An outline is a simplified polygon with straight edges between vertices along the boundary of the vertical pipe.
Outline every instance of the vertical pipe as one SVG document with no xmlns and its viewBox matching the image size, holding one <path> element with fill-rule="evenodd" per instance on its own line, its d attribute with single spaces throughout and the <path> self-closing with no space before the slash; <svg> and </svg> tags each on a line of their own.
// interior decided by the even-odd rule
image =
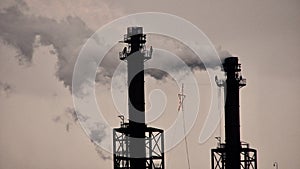
<svg viewBox="0 0 300 169">
<path fill-rule="evenodd" d="M 127 47 L 124 47 L 123 51 L 119 53 L 120 59 L 127 62 L 128 76 L 127 85 L 128 83 L 128 105 L 129 123 L 124 123 L 123 118 L 121 127 L 119 132 L 123 133 L 125 138 L 123 143 L 121 141 L 122 147 L 121 152 L 126 151 L 121 155 L 117 152 L 114 153 L 115 161 L 114 159 L 115 168 L 138 169 L 144 169 L 157 168 L 155 165 L 158 160 L 161 160 L 161 168 L 164 169 L 164 139 L 162 130 L 148 127 L 145 123 L 145 105 L 144 72 L 144 61 L 151 59 L 152 47 L 150 47 L 149 53 L 145 50 L 146 36 L 143 32 L 143 27 L 127 27 L 127 33 L 124 37 L 124 41 L 121 41 L 128 44 Z M 159 142 L 153 132 L 157 132 L 157 129 L 161 134 L 161 146 Z M 155 153 L 157 146 L 157 149 L 161 148 L 161 155 Z M 117 145 L 118 139 L 114 137 L 114 146 Z M 119 163 L 124 163 L 125 160 L 126 165 Z M 153 142 L 153 141 L 155 141 L 155 146 Z"/>
<path fill-rule="evenodd" d="M 113 141 L 113 154 L 114 168 L 115 169 L 117 168 L 117 166 L 116 163 L 117 165 L 116 160 L 116 151 L 117 153 L 116 146 L 116 141 Z M 113 139 L 116 140 L 117 140 L 117 137 L 116 132 L 117 131 L 113 130 Z"/>
<path fill-rule="evenodd" d="M 214 160 L 215 162 L 214 156 L 214 152 L 212 148 L 211 150 L 211 169 L 215 169 Z"/>
<path fill-rule="evenodd" d="M 130 52 L 127 58 L 126 57 L 128 68 L 128 97 L 129 95 L 128 101 L 129 121 L 130 139 L 130 143 L 129 148 L 131 161 L 130 162 L 130 167 L 133 169 L 141 169 L 146 168 L 146 163 L 145 156 L 146 158 L 145 141 L 145 131 L 146 127 L 145 122 L 145 111 L 144 88 L 144 55 L 139 51 L 143 46 L 145 42 L 143 38 L 144 35 L 140 32 L 139 34 L 132 34 L 127 42 L 130 47 Z M 134 27 L 130 29 L 135 29 Z"/>
<path fill-rule="evenodd" d="M 149 155 L 150 159 L 149 164 L 149 168 L 152 168 L 154 164 L 153 163 L 153 159 L 152 161 L 153 156 L 152 141 L 153 141 L 152 138 L 152 131 L 149 131 L 149 135 L 148 139 L 149 145 Z"/>
<path fill-rule="evenodd" d="M 225 139 L 226 145 L 225 149 L 226 153 L 226 157 L 225 161 L 226 169 L 240 169 L 240 152 L 241 148 L 240 139 L 240 128 L 239 105 L 239 98 L 240 78 L 238 72 L 240 71 L 237 57 L 231 57 L 225 59 L 223 66 L 227 77 L 226 82 L 226 86 L 225 90 L 226 90 L 225 113 Z"/>
<path fill-rule="evenodd" d="M 165 167 L 165 160 L 164 162 L 165 156 L 164 151 L 165 153 L 164 146 L 164 131 L 162 131 L 161 134 L 161 148 L 162 162 L 162 169 L 166 168 Z"/>
</svg>

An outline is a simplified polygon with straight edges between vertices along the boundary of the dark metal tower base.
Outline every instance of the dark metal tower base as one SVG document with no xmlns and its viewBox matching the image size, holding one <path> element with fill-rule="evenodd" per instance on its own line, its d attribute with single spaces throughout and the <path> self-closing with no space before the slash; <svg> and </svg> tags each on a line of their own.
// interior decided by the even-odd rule
<svg viewBox="0 0 300 169">
<path fill-rule="evenodd" d="M 164 137 L 163 130 L 157 128 L 147 127 L 145 133 L 146 156 L 145 158 L 138 158 L 145 162 L 146 160 L 146 169 L 164 169 Z M 114 164 L 114 169 L 128 169 L 132 168 L 131 163 L 132 160 L 136 160 L 136 158 L 132 157 L 130 157 L 130 137 L 128 136 L 130 131 L 128 128 L 128 124 L 126 123 L 121 126 L 121 128 L 115 128 L 113 131 L 113 148 L 114 154 L 113 158 Z"/>
<path fill-rule="evenodd" d="M 240 153 L 240 168 L 243 169 L 257 169 L 257 152 L 255 149 L 249 148 L 249 144 L 242 144 L 241 150 Z M 213 149 L 211 149 L 211 163 L 212 169 L 226 169 L 226 153 L 225 144 L 219 144 L 219 145 L 217 148 Z"/>
</svg>

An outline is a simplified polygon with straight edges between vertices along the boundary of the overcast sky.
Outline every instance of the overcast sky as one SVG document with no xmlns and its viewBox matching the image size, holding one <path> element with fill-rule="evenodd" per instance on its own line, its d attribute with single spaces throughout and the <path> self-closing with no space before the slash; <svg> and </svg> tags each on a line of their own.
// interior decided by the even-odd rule
<svg viewBox="0 0 300 169">
<path fill-rule="evenodd" d="M 92 169 L 107 168 L 113 168 L 111 154 L 96 147 L 90 140 L 74 117 L 73 102 L 70 90 L 74 65 L 80 49 L 87 39 L 100 27 L 122 16 L 139 12 L 160 12 L 169 13 L 184 18 L 194 24 L 205 33 L 217 48 L 228 51 L 235 56 L 239 56 L 242 67 L 242 74 L 247 80 L 247 86 L 241 90 L 241 133 L 242 139 L 258 150 L 258 168 L 273 169 L 273 162 L 277 161 L 280 168 L 298 169 L 300 165 L 300 150 L 298 144 L 300 140 L 300 114 L 298 106 L 300 105 L 300 56 L 298 51 L 300 44 L 300 2 L 296 0 L 281 1 L 277 0 L 246 1 L 234 0 L 195 0 L 183 1 L 179 0 L 151 1 L 129 0 L 125 1 L 105 0 L 51 0 L 0 0 L 0 7 L 0 150 L 0 169 L 37 169 L 41 168 L 50 169 L 88 168 Z M 199 90 L 201 97 L 201 106 L 197 120 L 187 138 L 190 155 L 191 169 L 200 168 L 210 168 L 210 149 L 216 146 L 215 136 L 224 135 L 224 131 L 217 128 L 210 139 L 203 144 L 199 144 L 198 138 L 208 110 L 211 97 L 210 92 L 210 84 L 205 71 L 195 70 L 194 75 L 199 84 Z M 146 92 L 156 89 L 160 89 L 165 92 L 168 102 L 163 115 L 151 125 L 165 129 L 169 127 L 177 115 L 176 111 L 178 104 L 177 95 L 179 88 L 169 77 L 160 81 L 147 75 L 146 82 Z M 118 63 L 118 49 L 122 46 L 118 46 L 108 56 L 117 58 L 103 63 L 108 70 L 102 70 L 97 78 L 96 93 L 99 105 L 104 107 L 104 115 L 112 126 L 118 127 L 119 121 L 116 110 L 109 98 L 111 94 L 105 79 L 110 66 Z M 185 151 L 184 143 L 182 142 L 166 154 L 166 168 L 188 168 Z M 101 139 L 106 137 L 100 134 Z"/>
</svg>

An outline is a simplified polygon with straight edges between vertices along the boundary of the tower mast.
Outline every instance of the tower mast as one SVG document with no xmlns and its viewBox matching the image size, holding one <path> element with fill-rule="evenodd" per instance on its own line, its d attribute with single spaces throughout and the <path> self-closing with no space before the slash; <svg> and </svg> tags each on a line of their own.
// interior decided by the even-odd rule
<svg viewBox="0 0 300 169">
<path fill-rule="evenodd" d="M 164 169 L 164 139 L 163 130 L 156 128 L 148 127 L 145 123 L 145 101 L 144 78 L 144 62 L 151 58 L 152 50 L 152 46 L 148 52 L 145 47 L 146 39 L 146 34 L 143 34 L 143 27 L 128 27 L 127 32 L 124 36 L 124 41 L 127 45 L 120 54 L 120 60 L 127 61 L 128 81 L 127 79 L 128 89 L 128 105 L 129 123 L 122 120 L 120 128 L 115 128 L 113 132 L 114 167 L 116 169 Z"/>
<path fill-rule="evenodd" d="M 238 62 L 238 57 L 229 57 L 224 60 L 223 66 L 226 76 L 226 81 L 218 81 L 216 78 L 217 85 L 220 87 L 224 87 L 226 97 L 225 104 L 225 143 L 220 143 L 216 149 L 211 149 L 212 155 L 211 159 L 212 165 L 212 169 L 257 169 L 257 163 L 256 150 L 250 148 L 248 143 L 241 143 L 240 138 L 240 125 L 239 94 L 239 90 L 246 85 L 246 80 L 242 78 L 241 73 L 241 66 Z"/>
</svg>

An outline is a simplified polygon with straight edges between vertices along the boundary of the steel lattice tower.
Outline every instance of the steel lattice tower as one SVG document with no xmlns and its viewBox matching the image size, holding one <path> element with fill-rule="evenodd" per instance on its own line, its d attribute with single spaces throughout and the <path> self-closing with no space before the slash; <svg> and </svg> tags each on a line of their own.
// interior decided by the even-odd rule
<svg viewBox="0 0 300 169">
<path fill-rule="evenodd" d="M 129 122 L 125 122 L 123 117 L 121 116 L 122 120 L 120 128 L 115 128 L 113 131 L 113 150 L 114 154 L 113 159 L 114 165 L 114 169 L 164 169 L 164 137 L 163 130 L 156 128 L 148 127 L 145 123 L 145 106 L 144 73 L 144 62 L 149 59 L 151 59 L 152 51 L 152 46 L 148 52 L 145 47 L 146 40 L 146 36 L 143 32 L 143 27 L 128 27 L 127 32 L 124 36 L 124 41 L 127 45 L 120 54 L 120 60 L 127 61 L 128 79 L 127 83 L 128 85 L 128 104 Z"/>
</svg>

